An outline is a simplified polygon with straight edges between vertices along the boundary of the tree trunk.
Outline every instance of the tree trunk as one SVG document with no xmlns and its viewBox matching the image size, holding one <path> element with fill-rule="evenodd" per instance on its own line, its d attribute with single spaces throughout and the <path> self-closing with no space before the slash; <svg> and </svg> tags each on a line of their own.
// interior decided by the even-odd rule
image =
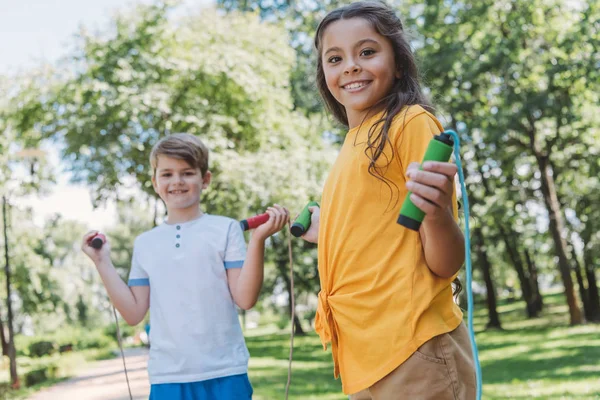
<svg viewBox="0 0 600 400">
<path fill-rule="evenodd" d="M 523 299 L 526 304 L 526 313 L 528 318 L 535 318 L 539 316 L 535 303 L 533 292 L 530 281 L 530 277 L 526 274 L 522 258 L 513 239 L 518 234 L 515 232 L 509 232 L 500 225 L 499 224 L 499 229 L 509 255 L 511 262 L 517 273 L 522 292 Z"/>
<path fill-rule="evenodd" d="M 5 356 L 9 356 L 9 349 L 8 342 L 5 335 L 4 326 L 0 318 L 0 339 L 2 350 L 2 355 Z"/>
<path fill-rule="evenodd" d="M 292 292 L 288 269 L 288 261 L 286 260 L 278 263 L 278 267 L 280 275 L 283 279 L 285 283 L 286 291 L 288 295 L 288 310 L 290 317 L 292 314 L 292 296 L 295 294 Z M 294 312 L 294 331 L 296 336 L 304 336 L 305 332 L 302 327 L 298 317 Z"/>
<path fill-rule="evenodd" d="M 583 317 L 577 301 L 572 280 L 569 261 L 567 257 L 567 248 L 565 240 L 562 235 L 565 229 L 564 223 L 558 200 L 555 184 L 551 168 L 549 164 L 549 157 L 545 155 L 535 154 L 539 169 L 541 173 L 541 187 L 549 218 L 549 228 L 554 242 L 556 254 L 558 257 L 558 266 L 563 283 L 570 316 L 570 324 L 575 325 L 583 323 Z"/>
<path fill-rule="evenodd" d="M 573 245 L 571 245 L 571 256 L 573 260 L 574 265 L 574 269 L 579 288 L 579 292 L 583 305 L 584 315 L 586 320 L 589 320 L 591 316 L 590 312 L 591 312 L 589 301 L 588 291 L 586 287 L 581 269 L 581 265 L 577 256 L 576 251 Z"/>
<path fill-rule="evenodd" d="M 14 341 L 13 318 L 11 299 L 11 286 L 10 263 L 9 251 L 8 232 L 7 205 L 7 200 L 5 196 L 3 196 L 3 220 L 4 226 L 5 258 L 6 289 L 7 293 L 8 328 L 9 332 L 8 350 L 8 354 L 10 361 L 10 367 L 11 387 L 14 389 L 20 389 L 20 384 L 17 370 L 15 344 Z"/>
<path fill-rule="evenodd" d="M 294 320 L 294 331 L 296 336 L 303 336 L 305 335 L 305 331 L 303 329 L 299 319 L 298 315 L 295 315 Z"/>
<path fill-rule="evenodd" d="M 513 266 L 517 273 L 520 283 L 523 299 L 526 304 L 526 311 L 528 318 L 538 317 L 538 313 L 534 304 L 530 284 L 525 272 L 522 259 L 520 255 L 517 247 L 509 237 L 516 237 L 516 232 L 507 232 L 500 223 L 498 227 L 502 238 L 504 242 Z M 478 168 L 485 195 L 490 196 L 493 194 L 485 175 L 479 166 Z M 482 161 L 476 151 L 475 158 L 479 165 Z"/>
<path fill-rule="evenodd" d="M 584 253 L 585 272 L 588 284 L 588 297 L 590 308 L 590 315 L 588 319 L 589 322 L 593 322 L 600 323 L 600 299 L 598 287 L 596 278 L 595 269 L 592 258 L 592 251 L 586 247 L 584 242 L 584 249 L 587 249 Z"/>
<path fill-rule="evenodd" d="M 531 257 L 529 251 L 524 247 L 524 253 L 526 262 L 528 269 L 528 273 L 531 286 L 533 293 L 535 309 L 538 313 L 542 311 L 543 307 L 543 299 L 539 287 L 537 267 L 535 263 Z"/>
<path fill-rule="evenodd" d="M 474 236 L 477 240 L 476 250 L 483 275 L 486 288 L 487 298 L 488 316 L 489 320 L 486 326 L 486 329 L 492 328 L 493 329 L 502 329 L 500 319 L 497 310 L 497 302 L 494 284 L 491 274 L 491 263 L 490 263 L 485 250 L 484 237 L 480 228 L 474 228 Z"/>
</svg>

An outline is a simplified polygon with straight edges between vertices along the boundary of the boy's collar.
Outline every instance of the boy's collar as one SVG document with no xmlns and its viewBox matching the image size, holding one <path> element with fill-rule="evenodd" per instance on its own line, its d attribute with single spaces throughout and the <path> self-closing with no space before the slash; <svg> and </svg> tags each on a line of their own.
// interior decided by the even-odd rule
<svg viewBox="0 0 600 400">
<path fill-rule="evenodd" d="M 173 226 L 180 225 L 196 221 L 200 219 L 206 215 L 207 214 L 201 211 L 200 210 L 200 214 L 190 219 L 174 222 L 168 222 L 168 217 L 165 221 L 164 224 L 169 226 Z"/>
</svg>

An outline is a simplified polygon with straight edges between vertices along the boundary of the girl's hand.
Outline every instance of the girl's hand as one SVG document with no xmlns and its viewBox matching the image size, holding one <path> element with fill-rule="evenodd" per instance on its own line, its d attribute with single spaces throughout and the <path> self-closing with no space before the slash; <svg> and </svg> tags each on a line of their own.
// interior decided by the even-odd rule
<svg viewBox="0 0 600 400">
<path fill-rule="evenodd" d="M 311 213 L 311 224 L 308 230 L 301 237 L 305 240 L 309 242 L 317 244 L 318 242 L 318 238 L 320 218 L 320 208 L 317 206 L 312 206 L 308 208 Z"/>
<path fill-rule="evenodd" d="M 110 259 L 110 244 L 107 238 L 106 241 L 100 249 L 97 249 L 91 246 L 91 241 L 94 236 L 99 233 L 96 229 L 85 234 L 83 238 L 81 248 L 84 253 L 97 265 L 106 260 Z"/>
<path fill-rule="evenodd" d="M 447 218 L 452 208 L 452 195 L 454 188 L 454 178 L 458 170 L 456 165 L 452 163 L 432 161 L 426 161 L 420 171 L 420 163 L 411 163 L 407 170 L 407 177 L 411 180 L 406 183 L 407 189 L 412 192 L 411 199 L 415 205 L 425 213 L 428 220 L 433 220 L 441 218 Z"/>
<path fill-rule="evenodd" d="M 266 211 L 269 215 L 269 220 L 263 224 L 259 226 L 253 231 L 252 236 L 264 241 L 268 237 L 279 231 L 286 225 L 289 220 L 289 211 L 285 208 L 275 203 L 273 207 L 269 207 Z"/>
</svg>

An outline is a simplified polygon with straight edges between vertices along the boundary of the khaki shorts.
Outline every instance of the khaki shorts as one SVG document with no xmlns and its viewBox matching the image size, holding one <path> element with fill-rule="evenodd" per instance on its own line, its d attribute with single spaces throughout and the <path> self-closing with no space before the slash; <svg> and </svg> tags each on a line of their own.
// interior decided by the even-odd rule
<svg viewBox="0 0 600 400">
<path fill-rule="evenodd" d="M 463 322 L 454 331 L 437 336 L 425 343 L 402 364 L 389 374 L 369 388 L 348 397 L 351 400 L 471 400 L 476 398 L 476 382 L 474 364 L 468 330 Z"/>
</svg>

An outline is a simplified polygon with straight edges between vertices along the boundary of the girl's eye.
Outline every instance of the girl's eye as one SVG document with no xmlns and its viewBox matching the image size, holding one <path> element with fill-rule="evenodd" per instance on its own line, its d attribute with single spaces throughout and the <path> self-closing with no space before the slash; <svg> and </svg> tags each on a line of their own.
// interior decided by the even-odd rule
<svg viewBox="0 0 600 400">
<path fill-rule="evenodd" d="M 336 63 L 340 61 L 341 59 L 341 57 L 337 56 L 333 56 L 328 59 L 329 64 L 330 63 Z"/>
<path fill-rule="evenodd" d="M 163 176 L 161 177 L 168 177 L 172 175 L 169 173 L 165 173 L 161 175 Z"/>
<path fill-rule="evenodd" d="M 362 51 L 360 55 L 363 56 L 369 56 L 375 53 L 375 51 L 371 49 L 366 49 Z"/>
</svg>

